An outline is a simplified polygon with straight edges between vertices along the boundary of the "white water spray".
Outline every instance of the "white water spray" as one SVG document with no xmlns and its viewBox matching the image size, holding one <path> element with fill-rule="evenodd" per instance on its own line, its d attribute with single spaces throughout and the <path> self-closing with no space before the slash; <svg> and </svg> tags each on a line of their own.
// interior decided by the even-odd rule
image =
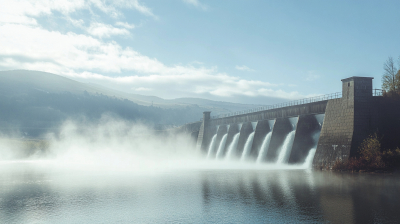
<svg viewBox="0 0 400 224">
<path fill-rule="evenodd" d="M 317 121 L 318 122 L 320 127 L 322 127 L 322 123 L 323 125 L 325 115 L 323 114 L 317 114 L 319 115 L 315 115 L 315 117 Z"/>
<path fill-rule="evenodd" d="M 256 128 L 256 127 L 258 123 L 259 122 L 251 122 L 252 128 L 254 132 Z"/>
<path fill-rule="evenodd" d="M 312 164 L 313 160 L 316 150 L 316 148 L 312 148 L 309 152 L 307 156 L 303 165 L 304 168 L 312 168 Z"/>
<path fill-rule="evenodd" d="M 255 132 L 253 131 L 248 137 L 245 144 L 243 152 L 242 151 L 241 161 L 245 161 L 243 160 L 247 159 L 247 157 L 249 154 L 251 150 L 254 137 Z"/>
<path fill-rule="evenodd" d="M 213 153 L 215 150 L 216 142 L 217 134 L 215 134 L 212 139 L 208 150 L 207 158 L 210 158 Z"/>
<path fill-rule="evenodd" d="M 238 143 L 240 135 L 240 131 L 239 133 L 235 134 L 231 143 L 229 146 L 228 151 L 226 157 L 226 159 L 230 159 L 232 158 L 234 153 L 236 150 Z"/>
<path fill-rule="evenodd" d="M 225 147 L 228 134 L 227 132 L 222 138 L 222 139 L 219 146 L 216 156 L 217 159 L 222 157 L 223 152 Z"/>
<path fill-rule="evenodd" d="M 271 141 L 272 131 L 270 131 L 266 136 L 264 139 L 259 152 L 257 159 L 257 163 L 261 163 L 263 161 L 267 154 L 270 142 Z"/>
<path fill-rule="evenodd" d="M 312 168 L 312 164 L 315 154 L 319 139 L 321 130 L 315 132 L 312 136 L 314 143 L 314 145 L 310 150 L 306 158 L 304 164 L 303 162 L 303 167 L 308 168 Z"/>
<path fill-rule="evenodd" d="M 279 164 L 287 163 L 290 155 L 293 144 L 294 139 L 295 135 L 295 130 L 293 130 L 287 135 L 283 144 L 280 150 L 280 151 L 277 162 Z"/>
</svg>

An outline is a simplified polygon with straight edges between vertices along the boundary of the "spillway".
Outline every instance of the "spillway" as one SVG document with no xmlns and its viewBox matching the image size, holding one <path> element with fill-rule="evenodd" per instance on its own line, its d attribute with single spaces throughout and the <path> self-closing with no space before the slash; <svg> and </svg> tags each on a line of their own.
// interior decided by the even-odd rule
<svg viewBox="0 0 400 224">
<path fill-rule="evenodd" d="M 222 138 L 217 152 L 216 157 L 217 159 L 222 157 L 224 149 L 225 149 L 226 142 L 228 134 L 227 132 Z"/>
<path fill-rule="evenodd" d="M 226 157 L 226 159 L 230 159 L 233 158 L 234 154 L 236 151 L 240 135 L 240 131 L 239 133 L 235 134 L 231 144 L 229 146 L 228 151 Z"/>
<path fill-rule="evenodd" d="M 293 130 L 287 135 L 283 144 L 280 150 L 280 151 L 277 162 L 279 164 L 287 163 L 291 152 L 291 148 L 292 148 L 295 135 L 295 130 Z"/>
<path fill-rule="evenodd" d="M 309 152 L 303 165 L 304 168 L 312 168 L 312 164 L 314 156 L 316 151 L 316 147 L 314 148 L 312 148 Z"/>
<path fill-rule="evenodd" d="M 216 141 L 217 135 L 216 133 L 212 138 L 208 151 L 207 156 L 207 158 L 211 158 L 211 156 L 215 150 L 216 145 Z"/>
<path fill-rule="evenodd" d="M 312 134 L 312 138 L 314 142 L 314 143 L 313 147 L 310 149 L 308 154 L 303 165 L 306 168 L 310 168 L 312 167 L 312 163 L 315 155 L 316 150 L 320 135 L 321 129 L 318 130 Z M 322 123 L 319 123 L 320 127 L 322 127 Z"/>
<path fill-rule="evenodd" d="M 262 144 L 260 149 L 259 152 L 257 159 L 257 163 L 261 163 L 264 159 L 267 153 L 271 138 L 272 134 L 272 131 L 270 131 L 265 137 Z"/>
<path fill-rule="evenodd" d="M 248 155 L 249 155 L 252 145 L 254 137 L 255 132 L 253 131 L 248 137 L 248 139 L 246 141 L 243 152 L 241 158 L 242 161 L 246 160 Z"/>
<path fill-rule="evenodd" d="M 308 169 L 313 162 L 324 118 L 323 114 L 318 115 L 307 115 L 295 117 L 282 118 L 271 120 L 262 120 L 255 122 L 251 122 L 224 124 L 220 124 L 216 126 L 217 130 L 215 134 L 215 129 L 209 129 L 214 132 L 209 141 L 207 158 L 211 159 L 238 160 L 242 162 L 252 162 L 256 164 L 266 164 L 273 165 L 290 164 Z"/>
</svg>

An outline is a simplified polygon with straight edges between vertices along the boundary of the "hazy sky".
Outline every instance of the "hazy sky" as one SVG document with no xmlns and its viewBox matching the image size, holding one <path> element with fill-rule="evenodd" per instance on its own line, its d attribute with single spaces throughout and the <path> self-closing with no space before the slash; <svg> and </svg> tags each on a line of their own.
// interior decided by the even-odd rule
<svg viewBox="0 0 400 224">
<path fill-rule="evenodd" d="M 341 91 L 340 79 L 352 76 L 374 76 L 374 88 L 380 88 L 384 62 L 389 55 L 397 58 L 400 54 L 400 1 L 355 1 L 287 0 L 283 1 L 251 0 L 247 1 L 217 0 L 72 0 L 44 0 L 26 1 L 0 0 L 0 70 L 21 69 L 40 70 L 62 75 L 81 81 L 95 83 L 133 93 L 159 96 L 164 98 L 195 97 L 237 102 L 269 104 L 278 100 L 284 101 Z"/>
</svg>

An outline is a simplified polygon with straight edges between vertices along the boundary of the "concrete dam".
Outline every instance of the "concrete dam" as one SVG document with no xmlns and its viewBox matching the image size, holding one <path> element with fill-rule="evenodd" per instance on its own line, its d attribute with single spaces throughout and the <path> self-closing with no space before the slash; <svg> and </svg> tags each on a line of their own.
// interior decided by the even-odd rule
<svg viewBox="0 0 400 224">
<path fill-rule="evenodd" d="M 203 151 L 206 156 L 211 159 L 233 159 L 263 163 L 292 164 L 309 164 L 316 168 L 331 168 L 336 161 L 344 161 L 358 154 L 358 149 L 363 140 L 371 134 L 376 133 L 380 136 L 383 148 L 392 148 L 400 146 L 400 99 L 392 97 L 384 97 L 381 90 L 372 90 L 372 77 L 351 77 L 342 80 L 342 92 L 338 93 L 281 104 L 247 111 L 211 117 L 210 111 L 204 112 L 201 121 L 181 126 L 179 130 L 190 134 L 196 140 L 197 148 Z"/>
</svg>

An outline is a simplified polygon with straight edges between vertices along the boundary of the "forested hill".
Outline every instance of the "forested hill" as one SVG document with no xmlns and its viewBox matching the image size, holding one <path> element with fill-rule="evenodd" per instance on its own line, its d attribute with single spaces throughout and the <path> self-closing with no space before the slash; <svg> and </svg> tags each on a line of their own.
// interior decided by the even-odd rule
<svg viewBox="0 0 400 224">
<path fill-rule="evenodd" d="M 66 119 L 79 120 L 83 120 L 91 122 L 97 122 L 102 115 L 106 114 L 115 117 L 132 121 L 139 121 L 157 127 L 165 125 L 180 125 L 185 123 L 198 121 L 202 116 L 203 111 L 210 110 L 219 110 L 223 112 L 224 108 L 210 108 L 210 106 L 205 106 L 194 104 L 174 102 L 168 105 L 161 106 L 156 104 L 153 106 L 145 106 L 148 102 L 132 99 L 127 99 L 130 95 L 93 85 L 82 83 L 49 73 L 30 71 L 19 70 L 15 71 L 0 71 L 0 133 L 19 133 L 31 137 L 37 137 L 51 130 L 57 129 Z M 228 103 L 223 106 L 230 105 L 236 105 Z M 238 108 L 245 106 L 238 104 Z M 205 101 L 209 103 L 214 101 Z"/>
</svg>

